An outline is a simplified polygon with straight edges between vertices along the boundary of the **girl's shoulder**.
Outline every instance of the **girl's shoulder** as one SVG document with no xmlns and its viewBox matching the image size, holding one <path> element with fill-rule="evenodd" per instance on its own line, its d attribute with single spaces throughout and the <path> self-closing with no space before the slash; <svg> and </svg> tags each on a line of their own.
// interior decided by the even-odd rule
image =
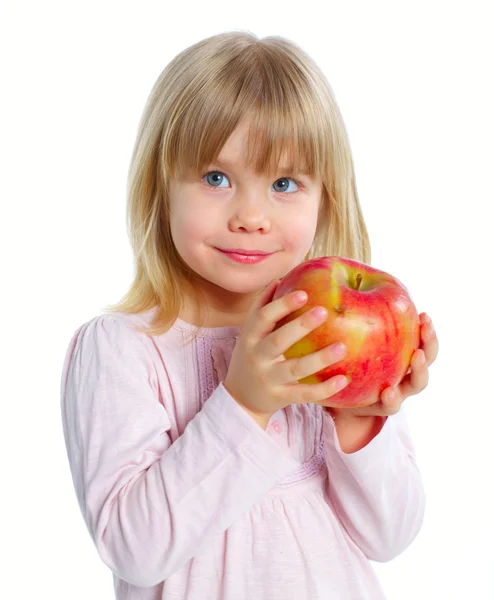
<svg viewBox="0 0 494 600">
<path fill-rule="evenodd" d="M 67 352 L 71 354 L 77 353 L 81 356 L 91 356 L 95 354 L 111 358 L 116 357 L 123 351 L 130 355 L 135 353 L 145 345 L 146 334 L 140 331 L 141 324 L 131 315 L 120 313 L 104 313 L 95 316 L 78 326 L 72 335 Z"/>
<path fill-rule="evenodd" d="M 95 316 L 78 326 L 71 338 L 65 353 L 62 374 L 62 385 L 66 386 L 68 381 L 72 381 L 73 386 L 96 385 L 104 387 L 129 385 L 142 387 L 147 386 L 157 395 L 159 391 L 160 375 L 164 370 L 162 351 L 158 349 L 151 336 L 141 331 L 143 320 L 141 316 L 121 313 L 104 313 Z"/>
<path fill-rule="evenodd" d="M 148 331 L 152 326 L 154 314 L 156 309 L 152 309 L 139 313 L 128 313 L 118 312 L 102 313 L 93 317 L 78 327 L 75 334 L 86 333 L 93 334 L 100 333 L 110 335 L 114 335 L 118 334 L 126 336 L 130 342 L 141 343 L 152 342 L 152 338 L 155 337 L 165 341 L 173 336 L 178 337 L 179 329 L 174 322 L 170 327 L 169 330 L 160 335 L 153 334 Z"/>
</svg>

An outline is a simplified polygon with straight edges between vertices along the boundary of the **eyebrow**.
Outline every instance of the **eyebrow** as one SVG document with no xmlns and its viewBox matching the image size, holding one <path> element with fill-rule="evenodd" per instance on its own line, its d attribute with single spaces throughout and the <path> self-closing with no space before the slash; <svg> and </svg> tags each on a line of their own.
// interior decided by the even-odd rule
<svg viewBox="0 0 494 600">
<path fill-rule="evenodd" d="M 211 165 L 212 164 L 217 165 L 223 168 L 234 170 L 235 168 L 232 162 L 227 159 L 216 159 L 216 161 L 212 161 Z M 294 169 L 285 167 L 277 170 L 277 172 L 283 175 L 294 175 Z M 304 171 L 301 171 L 300 174 L 305 174 Z"/>
</svg>

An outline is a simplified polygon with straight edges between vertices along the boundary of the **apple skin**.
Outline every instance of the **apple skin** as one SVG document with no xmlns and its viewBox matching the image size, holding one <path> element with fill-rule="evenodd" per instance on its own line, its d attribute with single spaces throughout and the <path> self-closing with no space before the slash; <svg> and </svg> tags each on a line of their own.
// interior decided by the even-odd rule
<svg viewBox="0 0 494 600">
<path fill-rule="evenodd" d="M 389 386 L 396 387 L 408 371 L 412 355 L 420 344 L 420 320 L 415 306 L 406 287 L 396 278 L 387 273 L 352 259 L 335 256 L 313 258 L 298 265 L 282 278 L 273 296 L 274 300 L 297 290 L 304 290 L 309 298 L 302 308 L 291 313 L 276 323 L 275 330 L 318 305 L 324 306 L 329 313 L 326 321 L 290 347 L 284 354 L 286 359 L 302 357 L 336 342 L 343 342 L 348 350 L 346 356 L 334 364 L 312 375 L 300 379 L 299 383 L 313 384 L 324 381 L 338 374 L 347 375 L 350 384 L 327 399 L 329 405 L 341 407 L 367 406 L 378 401 L 383 390 Z"/>
</svg>

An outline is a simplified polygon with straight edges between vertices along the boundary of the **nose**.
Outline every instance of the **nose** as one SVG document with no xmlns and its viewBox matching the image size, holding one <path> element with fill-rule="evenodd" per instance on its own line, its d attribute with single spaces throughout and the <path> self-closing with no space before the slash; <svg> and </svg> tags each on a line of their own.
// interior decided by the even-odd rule
<svg viewBox="0 0 494 600">
<path fill-rule="evenodd" d="M 235 200 L 233 213 L 229 220 L 229 226 L 232 231 L 241 231 L 250 232 L 259 231 L 266 232 L 270 230 L 270 220 L 267 213 L 267 207 L 266 202 L 261 197 L 259 193 L 255 194 L 252 192 L 250 196 L 246 194 L 239 195 Z"/>
</svg>

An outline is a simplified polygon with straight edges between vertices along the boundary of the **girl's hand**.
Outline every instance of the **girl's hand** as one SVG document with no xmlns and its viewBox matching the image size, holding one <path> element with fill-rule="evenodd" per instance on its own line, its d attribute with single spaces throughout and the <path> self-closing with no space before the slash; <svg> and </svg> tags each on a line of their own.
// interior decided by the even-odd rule
<svg viewBox="0 0 494 600">
<path fill-rule="evenodd" d="M 274 327 L 279 320 L 303 306 L 307 300 L 307 296 L 301 301 L 296 300 L 297 292 L 291 293 L 272 302 L 272 297 L 280 280 L 273 280 L 260 295 L 249 312 L 245 324 L 234 348 L 226 377 L 223 385 L 233 398 L 259 422 L 259 418 L 266 424 L 272 414 L 291 404 L 302 403 L 316 403 L 328 398 L 344 387 L 349 382 L 342 374 L 317 384 L 299 384 L 298 380 L 321 370 L 343 358 L 344 354 L 338 355 L 333 344 L 301 358 L 285 359 L 282 354 L 294 344 L 323 323 L 327 317 L 327 312 L 321 317 L 314 316 L 314 309 L 305 313 L 274 331 Z M 345 382 L 340 388 L 337 384 L 341 381 Z"/>
<path fill-rule="evenodd" d="M 407 397 L 418 394 L 426 388 L 429 378 L 428 367 L 436 360 L 438 352 L 438 340 L 430 317 L 425 313 L 420 313 L 421 345 L 414 353 L 411 360 L 411 365 L 405 376 L 396 388 L 389 387 L 383 390 L 379 401 L 366 407 L 346 408 L 326 408 L 333 417 L 350 415 L 357 416 L 388 416 L 396 414 L 400 409 L 402 404 Z"/>
</svg>

